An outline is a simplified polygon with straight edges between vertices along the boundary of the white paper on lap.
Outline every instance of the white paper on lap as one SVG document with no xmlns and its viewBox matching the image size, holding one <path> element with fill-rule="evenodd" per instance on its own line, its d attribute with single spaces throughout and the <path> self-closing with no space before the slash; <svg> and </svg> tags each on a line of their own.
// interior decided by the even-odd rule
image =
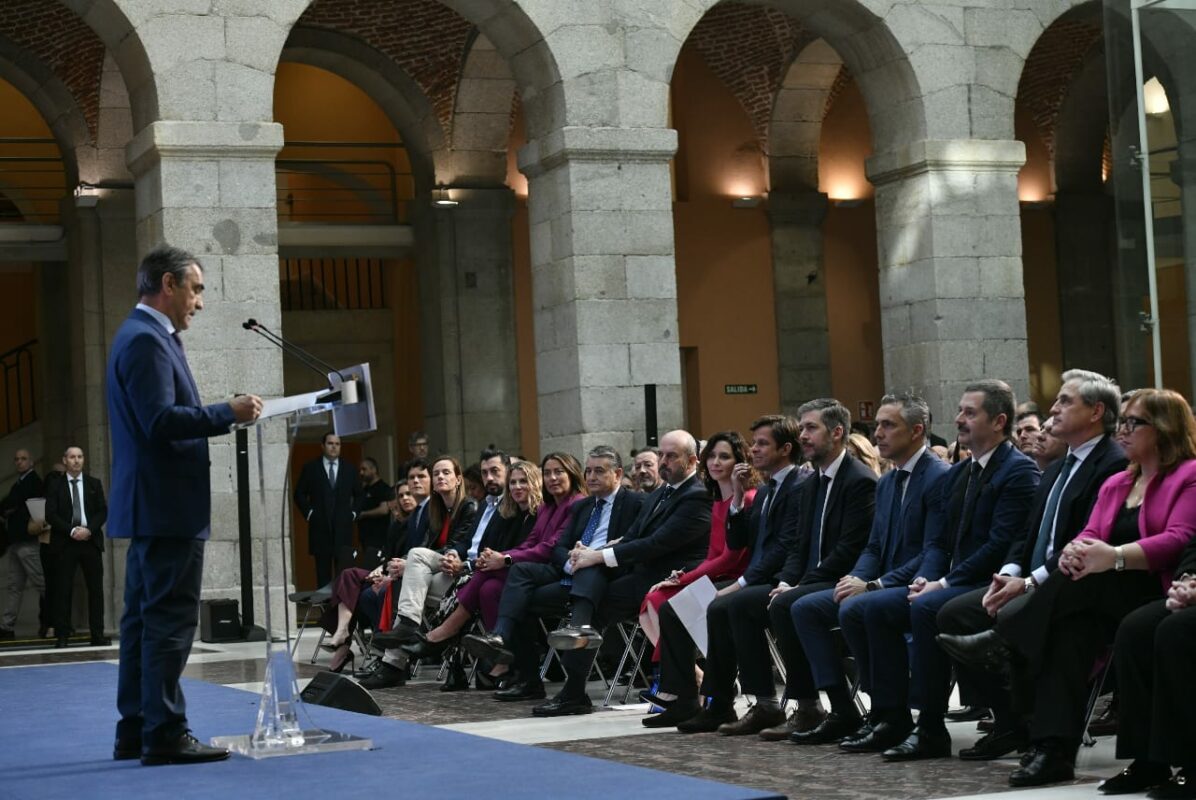
<svg viewBox="0 0 1196 800">
<path fill-rule="evenodd" d="M 717 589 L 708 576 L 704 575 L 668 600 L 681 622 L 702 654 L 706 656 L 708 641 L 707 635 L 706 614 L 707 608 L 717 594 Z"/>
</svg>

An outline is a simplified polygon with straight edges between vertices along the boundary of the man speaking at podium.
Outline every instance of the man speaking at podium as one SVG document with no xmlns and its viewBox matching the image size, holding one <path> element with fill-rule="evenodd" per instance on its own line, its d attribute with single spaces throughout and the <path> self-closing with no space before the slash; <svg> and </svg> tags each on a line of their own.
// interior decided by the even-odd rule
<svg viewBox="0 0 1196 800">
<path fill-rule="evenodd" d="M 261 398 L 243 394 L 227 402 L 203 406 L 179 336 L 203 307 L 203 270 L 195 256 L 176 248 L 161 245 L 145 256 L 136 273 L 139 303 L 117 331 L 107 363 L 106 390 L 112 446 L 112 470 L 108 537 L 130 539 L 126 565 L 124 611 L 120 624 L 120 659 L 117 703 L 121 718 L 116 727 L 115 760 L 139 758 L 144 765 L 213 761 L 228 758 L 228 751 L 203 745 L 189 733 L 180 681 L 198 623 L 204 544 L 210 533 L 210 465 L 206 438 L 227 433 L 232 423 L 254 421 L 262 411 Z"/>
</svg>

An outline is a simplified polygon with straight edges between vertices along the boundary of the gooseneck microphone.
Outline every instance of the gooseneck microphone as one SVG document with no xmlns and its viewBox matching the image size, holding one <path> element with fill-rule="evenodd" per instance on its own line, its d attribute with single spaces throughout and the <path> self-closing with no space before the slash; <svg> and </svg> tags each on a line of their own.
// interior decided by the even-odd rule
<svg viewBox="0 0 1196 800">
<path fill-rule="evenodd" d="M 327 381 L 329 372 L 338 375 L 343 382 L 350 379 L 340 371 L 303 349 L 271 331 L 260 324 L 253 317 L 241 324 L 243 328 L 258 334 L 271 343 L 296 359 L 314 371 Z"/>
</svg>

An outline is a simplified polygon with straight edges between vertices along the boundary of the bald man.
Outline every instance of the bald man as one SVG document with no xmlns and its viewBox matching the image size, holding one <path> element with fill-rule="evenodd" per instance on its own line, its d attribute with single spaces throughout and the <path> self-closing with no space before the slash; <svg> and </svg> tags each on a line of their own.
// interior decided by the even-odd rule
<svg viewBox="0 0 1196 800">
<path fill-rule="evenodd" d="M 604 625 L 634 617 L 649 589 L 676 569 L 690 570 L 705 558 L 710 533 L 711 497 L 697 474 L 697 441 L 687 431 L 675 430 L 661 438 L 659 472 L 663 484 L 647 497 L 639 514 L 621 540 L 596 549 L 579 544 L 571 551 L 572 583 L 570 588 L 571 616 L 564 626 L 550 634 L 549 645 L 563 651 L 562 658 L 567 677 L 560 694 L 533 709 L 534 716 L 545 717 L 589 713 L 594 709 L 586 692 L 586 681 L 602 640 L 599 632 Z"/>
</svg>

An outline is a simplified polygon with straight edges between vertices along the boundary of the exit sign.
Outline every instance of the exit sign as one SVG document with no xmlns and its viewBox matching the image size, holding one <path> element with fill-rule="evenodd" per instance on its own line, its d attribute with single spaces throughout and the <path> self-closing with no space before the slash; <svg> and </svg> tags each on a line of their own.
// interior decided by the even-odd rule
<svg viewBox="0 0 1196 800">
<path fill-rule="evenodd" d="M 724 387 L 724 393 L 727 395 L 741 395 L 758 394 L 758 384 L 726 384 Z"/>
</svg>

